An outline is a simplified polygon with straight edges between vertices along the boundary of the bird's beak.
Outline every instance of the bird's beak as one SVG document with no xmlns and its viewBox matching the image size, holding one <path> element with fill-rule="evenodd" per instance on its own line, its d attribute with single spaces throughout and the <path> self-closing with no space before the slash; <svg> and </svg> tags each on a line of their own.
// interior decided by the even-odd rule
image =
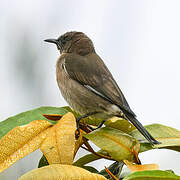
<svg viewBox="0 0 180 180">
<path fill-rule="evenodd" d="M 53 39 L 48 39 L 44 40 L 46 42 L 53 43 L 57 45 L 58 41 L 59 40 Z"/>
</svg>

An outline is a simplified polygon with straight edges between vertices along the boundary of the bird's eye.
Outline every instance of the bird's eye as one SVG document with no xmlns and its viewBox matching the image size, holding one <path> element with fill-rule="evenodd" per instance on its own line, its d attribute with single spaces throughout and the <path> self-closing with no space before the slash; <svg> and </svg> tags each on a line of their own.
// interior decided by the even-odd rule
<svg viewBox="0 0 180 180">
<path fill-rule="evenodd" d="M 67 35 L 63 38 L 67 41 L 68 41 L 72 39 L 73 38 L 69 35 Z"/>
<path fill-rule="evenodd" d="M 67 43 L 66 42 L 66 41 L 63 37 L 61 40 L 62 45 L 63 44 Z"/>
<path fill-rule="evenodd" d="M 65 45 L 67 41 L 71 40 L 71 37 L 67 35 L 63 35 L 65 36 L 60 36 L 58 39 L 58 40 L 61 45 Z"/>
<path fill-rule="evenodd" d="M 62 36 L 60 40 L 62 44 L 64 44 L 69 40 L 70 40 L 68 36 L 63 36 L 63 38 Z"/>
</svg>

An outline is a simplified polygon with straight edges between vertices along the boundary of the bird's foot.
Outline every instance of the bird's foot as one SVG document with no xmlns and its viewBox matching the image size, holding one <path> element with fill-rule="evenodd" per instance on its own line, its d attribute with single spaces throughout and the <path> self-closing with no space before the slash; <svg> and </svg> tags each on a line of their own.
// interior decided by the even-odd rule
<svg viewBox="0 0 180 180">
<path fill-rule="evenodd" d="M 91 112 L 86 114 L 85 114 L 76 118 L 77 130 L 76 128 L 75 135 L 76 139 L 78 139 L 80 134 L 80 120 L 84 118 L 88 117 L 97 113 L 99 112 Z"/>
</svg>

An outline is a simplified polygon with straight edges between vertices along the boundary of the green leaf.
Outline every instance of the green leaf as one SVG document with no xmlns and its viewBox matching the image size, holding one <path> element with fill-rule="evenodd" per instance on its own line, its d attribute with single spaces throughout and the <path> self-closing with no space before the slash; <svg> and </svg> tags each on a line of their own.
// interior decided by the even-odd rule
<svg viewBox="0 0 180 180">
<path fill-rule="evenodd" d="M 99 159 L 101 159 L 101 157 L 94 154 L 88 154 L 80 158 L 75 162 L 74 161 L 73 165 L 81 167 L 85 166 L 84 165 Z"/>
<path fill-rule="evenodd" d="M 99 129 L 83 136 L 90 140 L 99 147 L 103 150 L 107 152 L 111 157 L 117 161 L 128 160 L 130 161 L 137 160 L 136 158 L 139 151 L 140 146 L 136 139 L 127 134 L 126 134 L 119 130 L 111 128 L 106 127 Z"/>
<path fill-rule="evenodd" d="M 123 179 L 124 180 L 180 180 L 180 176 L 178 176 L 172 173 L 167 171 L 157 170 L 152 170 L 150 171 L 140 171 L 132 173 Z"/>
<path fill-rule="evenodd" d="M 130 133 L 132 130 L 136 129 L 134 125 L 133 125 L 128 121 L 122 118 L 114 117 L 110 119 L 105 122 L 106 127 L 111 127 L 115 129 L 118 129 L 126 133 Z"/>
<path fill-rule="evenodd" d="M 84 165 L 97 160 L 100 159 L 101 159 L 101 157 L 94 154 L 88 154 L 78 159 L 77 161 L 73 163 L 73 165 L 81 167 L 85 166 Z M 101 154 L 107 156 L 108 154 L 108 153 L 102 150 L 101 150 L 96 153 Z"/>
<path fill-rule="evenodd" d="M 91 166 L 82 166 L 82 168 L 87 170 L 93 173 L 98 173 L 98 170 Z"/>
<path fill-rule="evenodd" d="M 38 168 L 42 168 L 41 167 L 49 165 L 49 164 L 45 156 L 43 155 L 40 160 L 38 166 Z"/>
<path fill-rule="evenodd" d="M 7 119 L 1 122 L 0 123 L 0 138 L 1 138 L 8 132 L 12 129 L 17 126 L 21 126 L 22 125 L 27 124 L 32 121 L 35 120 L 47 120 L 42 114 L 59 114 L 63 115 L 67 113 L 67 110 L 63 109 L 65 108 L 49 107 L 41 107 L 36 109 L 35 109 L 18 114 L 14 116 L 10 117 Z M 54 123 L 54 122 L 49 120 L 47 121 Z"/>
<path fill-rule="evenodd" d="M 110 170 L 110 172 L 114 175 L 119 179 L 120 179 L 120 175 L 124 164 L 123 162 L 115 162 L 108 167 L 106 168 Z M 98 173 L 100 174 L 107 178 L 110 178 L 110 176 L 106 171 L 105 169 L 102 170 Z"/>
<path fill-rule="evenodd" d="M 147 144 L 147 140 L 143 137 L 139 131 L 135 130 L 133 130 L 130 134 L 137 139 L 138 139 L 141 145 L 140 152 L 142 152 L 153 149 L 160 148 L 164 148 L 173 150 L 178 151 L 180 151 L 180 131 L 174 128 L 166 126 L 159 124 L 153 124 L 151 125 L 145 126 L 145 127 L 152 136 L 160 142 L 161 142 L 161 144 L 152 146 L 148 143 Z"/>
</svg>

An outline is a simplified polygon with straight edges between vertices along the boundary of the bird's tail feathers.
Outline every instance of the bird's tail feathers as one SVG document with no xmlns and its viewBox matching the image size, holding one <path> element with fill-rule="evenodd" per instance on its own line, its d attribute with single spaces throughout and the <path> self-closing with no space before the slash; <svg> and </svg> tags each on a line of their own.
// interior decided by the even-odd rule
<svg viewBox="0 0 180 180">
<path fill-rule="evenodd" d="M 136 118 L 131 116 L 132 115 L 126 115 L 126 116 L 128 119 L 139 131 L 149 142 L 151 145 L 157 144 L 161 144 L 161 143 L 157 141 L 157 140 L 152 137 L 152 136 L 145 128 Z"/>
</svg>

